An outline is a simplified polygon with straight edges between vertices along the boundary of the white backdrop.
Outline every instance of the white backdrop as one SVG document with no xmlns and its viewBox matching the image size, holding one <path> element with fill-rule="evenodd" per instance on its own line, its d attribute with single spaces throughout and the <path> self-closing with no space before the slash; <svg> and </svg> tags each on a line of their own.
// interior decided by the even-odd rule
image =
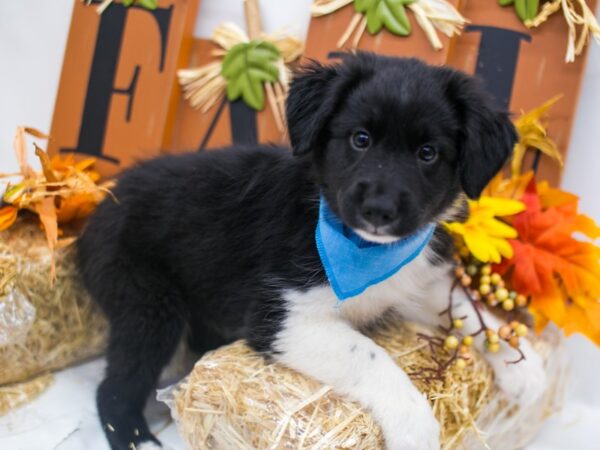
<svg viewBox="0 0 600 450">
<path fill-rule="evenodd" d="M 12 149 L 13 134 L 17 125 L 30 125 L 49 132 L 73 0 L 40 0 L 14 1 L 2 0 L 0 4 L 0 173 L 16 170 Z M 546 450 L 571 448 L 579 450 L 600 448 L 600 351 L 584 339 L 576 336 L 568 341 L 572 370 L 570 388 L 563 413 L 550 421 L 530 450 Z M 581 208 L 600 223 L 600 46 L 592 45 L 577 115 L 563 186 L 582 197 Z M 70 406 L 73 401 L 82 403 L 81 410 L 62 410 L 59 419 L 64 421 L 74 414 L 93 414 L 92 393 L 93 383 L 89 379 L 97 379 L 102 364 L 87 365 L 85 372 L 69 371 L 58 379 L 56 387 L 42 397 L 39 404 L 32 405 L 15 417 L 0 419 L 0 448 L 38 449 L 55 448 L 51 443 L 59 423 L 49 424 L 41 418 L 41 409 L 66 407 L 62 401 L 66 397 Z M 310 0 L 261 0 L 264 27 L 268 32 L 284 26 L 303 37 L 308 23 Z M 242 0 L 202 0 L 196 31 L 197 36 L 208 37 L 215 26 L 226 20 L 233 21 L 243 26 Z M 19 425 L 25 418 L 23 414 L 35 415 L 38 419 L 36 427 L 23 430 Z M 34 444 L 28 431 L 45 436 L 46 440 Z M 97 431 L 92 421 L 83 425 L 78 421 L 80 428 L 89 428 L 91 433 Z M 78 393 L 71 389 L 75 383 L 82 390 Z M 78 447 L 62 445 L 61 449 Z"/>
</svg>

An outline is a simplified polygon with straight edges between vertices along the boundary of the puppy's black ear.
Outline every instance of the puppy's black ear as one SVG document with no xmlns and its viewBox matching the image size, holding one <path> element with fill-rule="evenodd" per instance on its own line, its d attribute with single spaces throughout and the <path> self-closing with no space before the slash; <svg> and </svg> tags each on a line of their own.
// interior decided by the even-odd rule
<svg viewBox="0 0 600 450">
<path fill-rule="evenodd" d="M 328 98 L 331 85 L 337 76 L 336 66 L 325 66 L 317 62 L 313 61 L 296 74 L 290 86 L 286 104 L 286 115 L 289 135 L 294 155 L 304 155 L 311 151 L 317 143 L 320 136 L 329 117 L 333 112 L 334 102 Z"/>
<path fill-rule="evenodd" d="M 294 155 L 305 155 L 322 144 L 329 121 L 342 101 L 346 93 L 366 75 L 366 60 L 372 56 L 364 53 L 352 54 L 344 53 L 335 55 L 343 61 L 339 64 L 326 66 L 314 61 L 303 67 L 295 76 L 291 84 L 286 104 L 286 116 L 289 135 Z"/>
<path fill-rule="evenodd" d="M 510 156 L 517 138 L 517 133 L 507 113 L 498 110 L 491 97 L 484 89 L 479 80 L 463 73 L 447 69 L 442 69 L 442 76 L 445 81 L 446 94 L 452 103 L 460 121 L 459 139 L 460 151 L 460 160 L 459 164 L 460 178 L 463 190 L 471 198 L 477 198 L 488 183 L 503 166 Z"/>
</svg>

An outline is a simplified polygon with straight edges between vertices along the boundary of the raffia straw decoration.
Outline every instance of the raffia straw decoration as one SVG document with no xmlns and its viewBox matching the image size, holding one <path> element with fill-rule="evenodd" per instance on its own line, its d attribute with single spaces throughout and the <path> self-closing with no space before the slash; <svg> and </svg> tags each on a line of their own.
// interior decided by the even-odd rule
<svg viewBox="0 0 600 450">
<path fill-rule="evenodd" d="M 215 29 L 211 38 L 220 48 L 213 52 L 215 61 L 196 68 L 178 70 L 178 78 L 184 92 L 184 96 L 190 103 L 192 107 L 204 113 L 224 98 L 227 82 L 221 74 L 222 59 L 233 46 L 243 42 L 249 42 L 250 38 L 243 30 L 233 23 L 225 23 L 220 25 Z M 291 73 L 288 65 L 300 57 L 303 51 L 303 45 L 301 41 L 282 32 L 276 32 L 272 34 L 261 33 L 257 38 L 271 43 L 276 46 L 281 54 L 281 58 L 277 64 L 279 71 L 279 80 L 274 83 L 265 83 L 265 92 L 278 129 L 282 133 L 285 129 L 285 100 L 291 78 Z"/>
<path fill-rule="evenodd" d="M 370 415 L 357 404 L 338 397 L 329 387 L 276 363 L 270 363 L 247 347 L 242 340 L 207 354 L 196 364 L 192 372 L 182 383 L 159 394 L 159 398 L 170 405 L 181 435 L 190 449 L 256 448 L 263 449 L 384 449 L 382 432 Z M 566 363 L 559 334 L 550 332 L 533 343 L 544 359 L 550 384 L 543 398 L 529 408 L 521 410 L 507 403 L 494 385 L 492 371 L 480 356 L 475 355 L 473 364 L 462 370 L 453 367 L 446 373 L 445 380 L 426 383 L 422 378 L 411 376 L 417 388 L 427 394 L 442 430 L 441 441 L 443 450 L 458 448 L 501 448 L 505 450 L 520 448 L 535 435 L 544 419 L 556 410 L 562 399 Z M 412 325 L 403 327 L 397 321 L 374 332 L 373 339 L 388 351 L 400 367 L 410 374 L 433 364 L 429 347 L 416 336 L 423 329 Z"/>
<path fill-rule="evenodd" d="M 0 234 L 0 386 L 22 381 L 49 371 L 62 368 L 98 355 L 104 350 L 107 330 L 107 322 L 80 283 L 77 271 L 73 245 L 56 251 L 56 280 L 52 286 L 48 273 L 52 258 L 40 226 L 33 217 L 22 218 L 14 225 Z"/>
<path fill-rule="evenodd" d="M 437 33 L 436 29 L 445 35 L 451 37 L 459 34 L 464 26 L 468 21 L 447 0 L 416 0 L 406 5 L 414 14 L 417 22 L 425 33 L 432 46 L 436 50 L 441 50 L 443 45 Z M 337 43 L 338 48 L 343 48 L 352 36 L 351 47 L 357 48 L 368 24 L 366 18 L 363 14 L 357 12 L 353 16 L 348 26 Z M 315 0 L 311 8 L 312 17 L 317 17 L 330 14 L 354 2 L 354 0 Z"/>
<path fill-rule="evenodd" d="M 534 19 L 525 22 L 525 25 L 530 28 L 534 28 L 538 27 L 549 19 L 549 17 L 561 10 L 568 27 L 568 36 L 567 51 L 565 57 L 565 62 L 573 62 L 576 56 L 580 56 L 592 36 L 597 43 L 600 43 L 600 26 L 592 10 L 590 9 L 585 0 L 553 0 L 544 4 L 539 13 Z"/>
<path fill-rule="evenodd" d="M 54 379 L 52 374 L 46 373 L 27 381 L 3 386 L 0 386 L 0 416 L 4 415 L 12 410 L 33 400 L 46 390 L 52 383 Z"/>
</svg>

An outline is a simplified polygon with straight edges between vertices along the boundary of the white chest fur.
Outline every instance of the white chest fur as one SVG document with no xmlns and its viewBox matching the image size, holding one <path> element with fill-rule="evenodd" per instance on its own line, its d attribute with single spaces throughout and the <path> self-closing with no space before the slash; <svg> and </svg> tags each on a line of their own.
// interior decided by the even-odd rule
<svg viewBox="0 0 600 450">
<path fill-rule="evenodd" d="M 284 364 L 334 387 L 337 393 L 349 396 L 371 410 L 386 435 L 387 447 L 393 450 L 431 450 L 439 448 L 438 440 L 439 430 L 428 403 L 387 353 L 355 328 L 374 322 L 389 309 L 396 309 L 410 320 L 425 322 L 440 320 L 436 310 L 433 314 L 429 300 L 437 296 L 431 294 L 431 289 L 441 284 L 449 289 L 448 267 L 432 266 L 424 252 L 393 276 L 382 282 L 369 288 L 360 295 L 339 303 L 331 287 L 324 286 L 303 291 L 288 291 L 284 293 L 288 314 L 274 343 L 276 358 Z"/>
<path fill-rule="evenodd" d="M 433 266 L 427 257 L 429 250 L 425 250 L 416 258 L 391 277 L 376 285 L 372 286 L 358 296 L 339 302 L 330 286 L 325 286 L 314 288 L 304 292 L 293 291 L 287 292 L 285 296 L 289 303 L 290 312 L 300 312 L 300 310 L 317 317 L 334 313 L 358 327 L 371 323 L 379 318 L 388 310 L 395 309 L 408 319 L 429 322 L 425 317 L 431 314 L 431 299 L 440 297 L 440 293 L 446 292 L 441 298 L 447 298 L 450 284 L 449 272 L 450 268 L 449 264 Z M 445 306 L 436 301 L 440 310 L 433 313 L 441 311 Z"/>
</svg>

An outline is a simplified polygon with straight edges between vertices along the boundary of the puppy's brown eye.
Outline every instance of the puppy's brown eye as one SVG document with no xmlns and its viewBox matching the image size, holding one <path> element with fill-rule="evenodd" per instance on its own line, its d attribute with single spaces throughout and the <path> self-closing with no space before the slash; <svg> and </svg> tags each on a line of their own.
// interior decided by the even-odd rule
<svg viewBox="0 0 600 450">
<path fill-rule="evenodd" d="M 429 163 L 434 162 L 437 157 L 437 150 L 433 147 L 429 145 L 423 145 L 418 151 L 418 157 L 423 161 Z"/>
<path fill-rule="evenodd" d="M 365 131 L 357 131 L 352 135 L 351 139 L 351 143 L 354 148 L 359 151 L 365 151 L 370 147 L 371 143 L 371 139 L 369 134 Z"/>
</svg>

